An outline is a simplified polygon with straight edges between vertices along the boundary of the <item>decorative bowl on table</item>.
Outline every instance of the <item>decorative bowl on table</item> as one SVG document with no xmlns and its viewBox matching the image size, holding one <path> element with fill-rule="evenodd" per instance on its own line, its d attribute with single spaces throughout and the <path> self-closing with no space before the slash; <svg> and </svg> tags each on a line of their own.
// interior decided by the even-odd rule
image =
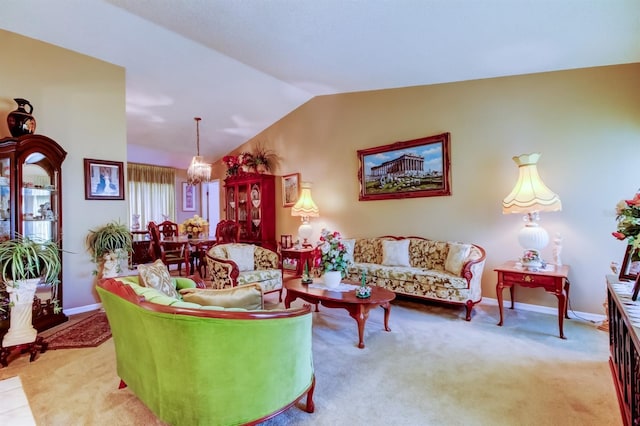
<svg viewBox="0 0 640 426">
<path fill-rule="evenodd" d="M 361 298 L 367 298 L 371 296 L 371 292 L 372 290 L 370 286 L 360 286 L 355 290 L 356 296 L 356 297 Z"/>
</svg>

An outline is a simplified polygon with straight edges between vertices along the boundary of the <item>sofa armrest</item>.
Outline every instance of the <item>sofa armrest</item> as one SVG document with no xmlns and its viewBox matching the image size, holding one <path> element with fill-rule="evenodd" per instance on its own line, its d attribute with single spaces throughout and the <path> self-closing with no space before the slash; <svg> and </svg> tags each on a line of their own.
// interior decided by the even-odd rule
<svg viewBox="0 0 640 426">
<path fill-rule="evenodd" d="M 240 273 L 237 263 L 231 260 L 214 257 L 207 253 L 206 256 L 208 270 L 213 283 L 216 288 L 233 287 L 237 286 L 237 279 Z"/>
</svg>

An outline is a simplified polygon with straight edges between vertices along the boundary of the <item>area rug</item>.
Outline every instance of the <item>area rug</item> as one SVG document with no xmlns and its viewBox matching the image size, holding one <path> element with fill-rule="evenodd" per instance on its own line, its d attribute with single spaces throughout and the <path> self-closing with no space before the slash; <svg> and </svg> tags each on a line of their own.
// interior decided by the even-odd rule
<svg viewBox="0 0 640 426">
<path fill-rule="evenodd" d="M 106 315 L 103 311 L 99 311 L 62 330 L 56 332 L 44 339 L 48 344 L 48 349 L 61 349 L 95 347 L 101 344 L 111 337 L 111 332 Z"/>
</svg>

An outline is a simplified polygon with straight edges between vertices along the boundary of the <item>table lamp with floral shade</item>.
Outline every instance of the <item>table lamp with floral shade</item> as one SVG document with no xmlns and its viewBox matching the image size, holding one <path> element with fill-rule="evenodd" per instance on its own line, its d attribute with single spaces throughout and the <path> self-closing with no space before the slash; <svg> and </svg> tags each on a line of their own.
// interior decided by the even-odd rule
<svg viewBox="0 0 640 426">
<path fill-rule="evenodd" d="M 291 215 L 301 217 L 302 223 L 298 230 L 299 237 L 302 238 L 302 247 L 307 248 L 313 246 L 309 241 L 313 232 L 313 228 L 309 222 L 310 217 L 319 217 L 319 210 L 311 196 L 311 183 L 307 182 L 303 182 L 301 185 L 302 188 L 300 196 L 291 210 Z"/>
<path fill-rule="evenodd" d="M 524 251 L 521 260 L 523 265 L 528 264 L 535 270 L 545 264 L 539 252 L 548 245 L 549 239 L 548 233 L 539 223 L 539 212 L 547 212 L 560 211 L 562 206 L 559 196 L 549 189 L 544 183 L 538 174 L 537 163 L 541 156 L 540 152 L 512 157 L 519 169 L 519 177 L 513 189 L 503 200 L 503 214 L 524 214 L 525 225 L 518 234 L 518 240 Z"/>
</svg>

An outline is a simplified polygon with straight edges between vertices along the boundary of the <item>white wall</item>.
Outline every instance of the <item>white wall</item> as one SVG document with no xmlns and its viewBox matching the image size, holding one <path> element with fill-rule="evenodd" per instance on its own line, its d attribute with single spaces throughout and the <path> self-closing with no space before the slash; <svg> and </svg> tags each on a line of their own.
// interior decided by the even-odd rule
<svg viewBox="0 0 640 426">
<path fill-rule="evenodd" d="M 125 77 L 125 72 L 123 68 L 0 29 L 0 50 L 5 58 L 0 69 L 0 137 L 11 137 L 6 124 L 5 115 L 17 107 L 12 98 L 19 97 L 28 99 L 34 107 L 33 113 L 37 123 L 36 133 L 46 135 L 60 144 L 68 153 L 62 168 L 63 226 L 62 242 L 65 252 L 63 258 L 63 309 L 97 303 L 94 287 L 93 265 L 84 243 L 88 230 L 113 220 L 119 220 L 128 224 L 127 201 L 84 200 L 84 172 L 83 159 L 88 158 L 126 162 Z"/>
</svg>

